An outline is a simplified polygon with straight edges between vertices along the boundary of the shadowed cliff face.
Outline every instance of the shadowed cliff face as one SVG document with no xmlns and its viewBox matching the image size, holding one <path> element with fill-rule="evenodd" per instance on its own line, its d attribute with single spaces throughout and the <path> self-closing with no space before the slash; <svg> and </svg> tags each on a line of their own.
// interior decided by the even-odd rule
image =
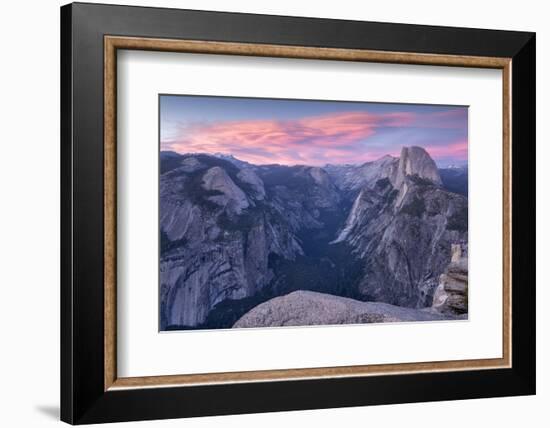
<svg viewBox="0 0 550 428">
<path fill-rule="evenodd" d="M 182 155 L 177 163 L 171 154 L 167 163 L 161 158 L 160 205 L 161 250 L 160 267 L 161 291 L 161 327 L 176 326 L 195 326 L 204 323 L 210 312 L 218 303 L 243 299 L 260 292 L 276 278 L 270 264 L 275 259 L 279 266 L 304 256 L 304 243 L 299 236 L 303 231 L 322 231 L 325 226 L 321 216 L 336 212 L 340 199 L 338 191 L 324 170 L 310 167 L 252 167 L 242 163 L 238 166 L 228 160 L 205 155 Z"/>
<path fill-rule="evenodd" d="M 230 327 L 245 313 L 264 301 L 298 290 L 309 290 L 361 300 L 370 300 L 417 308 L 431 306 L 433 293 L 439 276 L 449 263 L 451 243 L 467 238 L 467 198 L 444 190 L 435 163 L 422 148 L 404 148 L 399 159 L 389 156 L 358 166 L 330 166 L 324 167 L 267 165 L 257 166 L 229 157 L 189 154 L 161 153 L 160 205 L 160 231 L 161 329 Z"/>
</svg>

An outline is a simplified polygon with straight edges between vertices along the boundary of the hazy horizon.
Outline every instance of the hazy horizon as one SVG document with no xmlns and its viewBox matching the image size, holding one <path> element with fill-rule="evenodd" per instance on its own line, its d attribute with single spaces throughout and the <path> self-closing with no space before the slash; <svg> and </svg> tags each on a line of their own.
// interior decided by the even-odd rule
<svg viewBox="0 0 550 428">
<path fill-rule="evenodd" d="M 249 163 L 256 166 L 267 166 L 271 165 L 290 166 L 288 167 L 297 166 L 312 166 L 323 167 L 329 165 L 337 166 L 354 165 L 361 165 L 367 162 L 372 162 L 374 161 L 369 161 L 353 163 L 337 163 L 331 162 L 321 165 L 312 165 L 305 163 L 285 164 L 281 164 L 273 162 L 265 163 L 257 163 L 246 161 L 240 158 L 229 153 L 217 152 L 218 153 L 195 152 L 178 152 L 174 150 L 162 150 L 161 148 L 161 153 L 166 153 L 170 152 L 175 153 L 182 156 L 189 155 L 206 155 L 218 157 L 222 156 L 226 157 L 230 156 L 237 160 Z M 460 163 L 452 163 L 441 165 L 436 162 L 437 168 L 461 167 L 460 168 L 468 167 L 467 161 Z M 399 158 L 399 156 L 387 155 L 383 155 L 382 157 L 374 160 L 375 161 L 382 158 L 386 156 L 390 156 L 394 158 Z"/>
<path fill-rule="evenodd" d="M 243 161 L 258 165 L 270 164 L 323 166 L 327 164 L 360 164 L 378 159 L 386 155 L 398 157 L 402 146 L 421 146 L 427 151 L 439 167 L 467 165 L 468 151 L 468 108 L 461 106 L 445 106 L 358 102 L 270 99 L 175 95 L 160 95 L 160 151 L 172 151 L 182 154 L 195 153 L 231 155 Z"/>
</svg>

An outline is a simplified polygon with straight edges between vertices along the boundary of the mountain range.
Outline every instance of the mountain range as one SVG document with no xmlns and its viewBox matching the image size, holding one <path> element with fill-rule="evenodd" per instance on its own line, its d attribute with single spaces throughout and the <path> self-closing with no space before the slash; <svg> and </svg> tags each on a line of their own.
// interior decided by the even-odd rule
<svg viewBox="0 0 550 428">
<path fill-rule="evenodd" d="M 374 302 L 418 310 L 406 313 L 406 318 L 434 319 L 424 314 L 432 305 L 441 275 L 448 271 L 453 244 L 467 245 L 468 219 L 467 168 L 439 169 L 426 151 L 419 147 L 403 147 L 399 157 L 385 156 L 378 160 L 357 165 L 295 166 L 277 165 L 254 165 L 229 155 L 216 154 L 160 152 L 160 330 L 208 328 L 228 328 L 245 324 L 239 320 L 249 313 L 267 302 L 287 295 L 327 303 L 332 295 L 347 301 Z M 318 294 L 293 293 L 300 290 Z M 460 314 L 468 311 L 461 305 Z M 394 309 L 393 314 L 404 314 Z"/>
</svg>

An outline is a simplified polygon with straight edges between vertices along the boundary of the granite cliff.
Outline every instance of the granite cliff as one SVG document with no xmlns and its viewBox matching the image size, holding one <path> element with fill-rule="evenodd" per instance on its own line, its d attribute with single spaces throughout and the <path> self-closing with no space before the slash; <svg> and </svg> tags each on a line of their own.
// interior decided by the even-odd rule
<svg viewBox="0 0 550 428">
<path fill-rule="evenodd" d="M 364 273 L 358 285 L 358 290 L 364 300 L 381 301 L 401 306 L 421 308 L 431 304 L 438 277 L 448 264 L 451 257 L 451 243 L 467 240 L 468 217 L 467 198 L 444 189 L 435 163 L 422 148 L 403 148 L 396 168 L 387 169 L 390 175 L 378 179 L 373 186 L 363 186 L 356 198 L 348 216 L 334 243 L 345 242 L 354 248 L 354 252 L 364 263 Z"/>
</svg>

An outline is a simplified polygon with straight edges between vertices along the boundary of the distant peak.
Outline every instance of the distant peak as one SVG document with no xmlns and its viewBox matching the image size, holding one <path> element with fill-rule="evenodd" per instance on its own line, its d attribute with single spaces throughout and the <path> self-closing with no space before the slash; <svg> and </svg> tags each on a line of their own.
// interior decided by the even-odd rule
<svg viewBox="0 0 550 428">
<path fill-rule="evenodd" d="M 410 176 L 415 175 L 421 178 L 426 179 L 439 186 L 442 184 L 438 169 L 435 163 L 428 153 L 424 148 L 418 146 L 402 147 L 399 163 L 393 185 L 399 188 L 404 181 L 406 176 Z"/>
<path fill-rule="evenodd" d="M 230 162 L 239 168 L 251 166 L 253 165 L 248 162 L 242 160 L 229 153 L 222 153 L 218 152 L 211 155 L 215 157 L 229 162 Z"/>
<path fill-rule="evenodd" d="M 398 160 L 399 159 L 395 157 L 388 154 L 389 155 L 384 155 L 384 156 L 372 162 L 373 164 L 380 165 L 384 165 L 390 163 L 392 163 Z"/>
<path fill-rule="evenodd" d="M 439 168 L 442 169 L 459 170 L 463 170 L 467 169 L 467 166 L 465 165 L 461 165 L 452 164 L 445 166 Z"/>
<path fill-rule="evenodd" d="M 423 148 L 419 146 L 412 146 L 406 147 L 408 146 L 403 146 L 401 150 L 401 156 L 406 155 L 411 155 L 422 156 L 427 157 L 431 159 L 431 158 L 427 151 Z"/>
<path fill-rule="evenodd" d="M 219 152 L 217 152 L 213 154 L 213 156 L 221 158 L 236 159 L 232 154 L 230 154 Z"/>
<path fill-rule="evenodd" d="M 161 158 L 179 157 L 182 156 L 178 153 L 174 151 L 161 151 L 160 154 Z"/>
</svg>

